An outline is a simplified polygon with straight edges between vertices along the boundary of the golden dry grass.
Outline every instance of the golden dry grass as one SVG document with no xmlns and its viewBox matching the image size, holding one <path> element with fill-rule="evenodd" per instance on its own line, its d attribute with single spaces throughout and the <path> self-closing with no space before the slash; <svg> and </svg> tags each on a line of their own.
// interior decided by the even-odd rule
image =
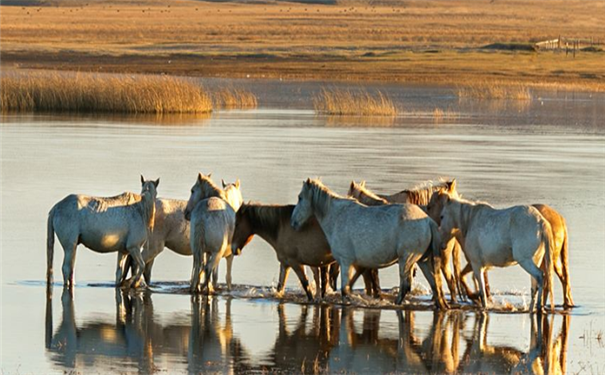
<svg viewBox="0 0 605 375">
<path fill-rule="evenodd" d="M 464 84 L 475 80 L 497 79 L 523 82 L 527 84 L 552 84 L 556 87 L 605 90 L 605 74 L 604 53 L 578 53 L 576 58 L 551 52 L 485 50 L 480 47 L 494 43 L 521 45 L 560 36 L 605 38 L 605 23 L 597 15 L 605 13 L 605 3 L 601 0 L 551 0 L 547 2 L 534 0 L 481 1 L 467 0 L 412 0 L 401 2 L 342 1 L 334 5 L 323 4 L 212 2 L 177 0 L 169 4 L 154 0 L 142 1 L 56 0 L 51 7 L 3 6 L 0 15 L 0 47 L 3 67 L 43 68 L 98 71 L 164 73 L 179 75 L 273 78 L 410 81 Z"/>
<path fill-rule="evenodd" d="M 202 87 L 186 80 L 165 76 L 138 76 L 89 74 L 85 73 L 67 74 L 52 72 L 13 72 L 0 77 L 1 92 L 0 99 L 2 112 L 17 111 L 64 111 L 87 112 L 138 113 L 206 113 L 212 110 L 211 99 Z"/>
<path fill-rule="evenodd" d="M 396 116 L 397 110 L 392 101 L 386 95 L 379 91 L 375 95 L 360 89 L 355 91 L 338 89 L 327 89 L 323 88 L 320 93 L 313 97 L 313 103 L 316 112 L 329 115 L 350 116 Z"/>
<path fill-rule="evenodd" d="M 257 107 L 257 99 L 254 94 L 244 89 L 228 88 L 223 88 L 212 92 L 211 95 L 213 103 L 216 108 L 235 109 L 251 109 Z"/>
<path fill-rule="evenodd" d="M 524 85 L 507 83 L 509 84 L 504 84 L 496 82 L 475 82 L 459 88 L 457 92 L 459 98 L 487 99 L 508 100 L 531 100 L 532 96 L 529 87 Z"/>
</svg>

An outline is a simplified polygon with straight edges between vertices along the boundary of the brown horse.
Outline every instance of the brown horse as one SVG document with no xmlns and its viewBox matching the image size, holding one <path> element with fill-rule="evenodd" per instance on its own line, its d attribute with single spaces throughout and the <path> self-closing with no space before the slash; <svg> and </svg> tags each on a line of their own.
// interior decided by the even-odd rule
<svg viewBox="0 0 605 375">
<path fill-rule="evenodd" d="M 568 255 L 568 246 L 569 242 L 566 222 L 562 215 L 550 206 L 542 204 L 533 204 L 532 206 L 538 210 L 543 217 L 547 220 L 551 227 L 554 244 L 553 252 L 552 256 L 553 268 L 563 286 L 564 307 L 566 308 L 575 306 L 572 298 L 570 281 Z M 446 189 L 441 189 L 433 194 L 427 208 L 429 216 L 434 217 L 440 225 L 440 216 L 446 196 L 453 194 Z M 471 265 L 467 264 L 463 270 L 459 273 L 459 278 L 466 291 L 467 295 L 472 298 L 476 298 L 476 293 L 473 293 L 464 281 L 464 276 L 472 271 Z M 485 272 L 484 277 L 486 283 L 487 289 L 486 291 L 489 297 L 489 285 L 487 279 L 487 275 Z M 541 268 L 544 269 L 544 264 L 541 264 Z"/>
<path fill-rule="evenodd" d="M 335 262 L 325 236 L 316 219 L 312 218 L 300 231 L 294 230 L 290 224 L 290 219 L 294 209 L 294 205 L 264 205 L 257 203 L 248 203 L 242 205 L 236 214 L 236 221 L 232 243 L 232 250 L 233 254 L 239 254 L 254 236 L 258 235 L 270 244 L 275 251 L 280 264 L 280 273 L 278 285 L 278 294 L 283 292 L 290 269 L 295 271 L 310 301 L 314 298 L 310 289 L 308 280 L 304 271 L 304 266 L 312 267 L 316 276 L 316 296 L 324 296 L 327 282 L 328 266 Z M 318 279 L 317 273 L 318 268 L 321 273 L 321 284 Z"/>
<path fill-rule="evenodd" d="M 378 195 L 366 188 L 365 181 L 358 183 L 352 181 L 347 195 L 368 206 L 377 206 L 398 203 L 409 203 L 419 205 L 422 209 L 426 211 L 426 206 L 429 202 L 433 192 L 445 189 L 455 195 L 456 187 L 456 181 L 452 180 L 434 184 L 428 184 L 427 186 L 410 190 L 404 190 L 398 193 L 391 195 Z M 458 277 L 460 273 L 460 247 L 457 241 L 451 240 L 446 249 L 442 251 L 442 257 L 441 270 L 450 291 L 450 298 L 453 303 L 457 303 L 457 295 L 461 294 Z M 453 273 L 450 267 L 450 261 L 453 257 Z"/>
</svg>

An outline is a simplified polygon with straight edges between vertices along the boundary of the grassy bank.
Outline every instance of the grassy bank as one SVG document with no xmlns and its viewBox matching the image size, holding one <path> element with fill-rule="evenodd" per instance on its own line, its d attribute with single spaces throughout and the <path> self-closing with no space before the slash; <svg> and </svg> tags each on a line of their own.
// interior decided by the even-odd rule
<svg viewBox="0 0 605 375">
<path fill-rule="evenodd" d="M 140 76 L 85 74 L 65 74 L 49 72 L 7 73 L 0 78 L 1 91 L 0 100 L 2 112 L 19 111 L 64 111 L 87 112 L 136 113 L 206 113 L 212 111 L 212 103 L 210 97 L 200 86 L 186 80 L 165 76 Z"/>
<path fill-rule="evenodd" d="M 183 0 L 169 4 L 153 0 L 133 2 L 58 0 L 51 6 L 2 6 L 0 16 L 2 67 L 129 73 L 140 73 L 216 77 L 276 78 L 464 84 L 489 80 L 557 88 L 605 91 L 605 52 L 579 52 L 574 56 L 563 53 L 533 51 L 531 47 L 537 41 L 565 37 L 604 39 L 605 25 L 595 14 L 605 14 L 605 3 L 598 0 L 578 1 L 551 0 L 547 9 L 542 1 L 517 0 L 476 2 L 472 0 L 415 0 L 385 3 L 360 0 L 326 4 L 211 2 Z"/>
</svg>

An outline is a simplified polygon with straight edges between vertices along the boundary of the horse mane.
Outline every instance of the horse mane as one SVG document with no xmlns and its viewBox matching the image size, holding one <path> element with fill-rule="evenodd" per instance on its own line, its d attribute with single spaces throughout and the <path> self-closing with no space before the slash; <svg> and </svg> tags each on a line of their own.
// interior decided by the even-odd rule
<svg viewBox="0 0 605 375">
<path fill-rule="evenodd" d="M 226 201 L 227 200 L 224 191 L 215 184 L 210 178 L 206 176 L 202 176 L 199 180 L 200 186 L 202 193 L 202 199 L 207 199 L 211 197 L 217 197 L 222 199 Z"/>
<path fill-rule="evenodd" d="M 238 215 L 243 215 L 249 219 L 253 227 L 262 231 L 273 238 L 277 238 L 280 226 L 285 222 L 285 225 L 290 225 L 289 222 L 295 206 L 293 205 L 268 205 L 255 202 L 249 202 L 241 205 L 240 209 L 238 211 Z"/>
<path fill-rule="evenodd" d="M 327 209 L 331 201 L 335 199 L 356 201 L 355 199 L 343 197 L 337 194 L 332 191 L 327 187 L 318 179 L 308 179 L 305 183 L 305 187 L 309 188 L 311 192 L 312 200 L 315 210 L 319 215 L 316 216 L 324 216 Z"/>
<path fill-rule="evenodd" d="M 407 202 L 413 204 L 425 206 L 429 204 L 431 197 L 434 192 L 442 191 L 442 190 L 447 188 L 452 181 L 448 181 L 443 179 L 439 179 L 436 183 L 431 180 L 427 181 L 416 187 L 412 189 L 407 189 L 402 191 L 401 193 L 405 193 L 407 196 Z"/>
<path fill-rule="evenodd" d="M 375 204 L 388 204 L 389 202 L 385 199 L 379 196 L 368 189 L 364 186 L 360 184 L 354 183 L 355 188 L 360 194 L 360 198 L 365 198 L 368 200 L 359 199 L 360 203 L 368 205 Z"/>
</svg>

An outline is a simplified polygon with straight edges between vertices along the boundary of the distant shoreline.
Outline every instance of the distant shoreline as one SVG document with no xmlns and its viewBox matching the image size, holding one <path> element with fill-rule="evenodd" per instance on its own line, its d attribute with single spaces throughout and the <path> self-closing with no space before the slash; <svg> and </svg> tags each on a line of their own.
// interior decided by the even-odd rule
<svg viewBox="0 0 605 375">
<path fill-rule="evenodd" d="M 485 69 L 466 67 L 463 60 L 473 60 L 474 55 L 482 55 L 493 61 L 517 58 L 521 60 L 532 59 L 530 52 L 523 56 L 514 56 L 509 52 L 489 52 L 475 51 L 469 52 L 449 51 L 431 52 L 431 54 L 440 54 L 447 58 L 461 56 L 456 66 L 435 61 L 428 61 L 422 52 L 410 52 L 410 57 L 424 66 L 407 68 L 404 64 L 376 59 L 337 60 L 333 59 L 310 58 L 302 59 L 264 57 L 260 58 L 242 57 L 213 57 L 194 55 L 167 55 L 163 56 L 145 55 L 108 56 L 73 52 L 62 53 L 30 51 L 32 52 L 3 52 L 1 66 L 3 70 L 24 70 L 28 69 L 114 73 L 161 74 L 192 77 L 221 78 L 280 79 L 307 81 L 311 80 L 357 82 L 381 82 L 464 86 L 483 81 L 515 85 L 522 84 L 532 87 L 601 92 L 605 92 L 605 78 L 598 75 L 592 76 L 575 72 L 562 73 L 555 76 L 526 73 L 522 71 L 514 72 L 505 75 Z M 605 53 L 591 53 L 596 58 L 605 59 Z"/>
<path fill-rule="evenodd" d="M 212 1 L 181 0 L 169 3 L 161 0 L 46 0 L 11 6 L 2 3 L 0 15 L 0 60 L 2 69 L 36 69 L 99 72 L 164 74 L 197 77 L 415 83 L 450 85 L 471 85 L 482 81 L 568 90 L 605 91 L 605 25 L 595 15 L 605 13 L 605 3 L 600 0 L 547 2 L 531 0 L 488 1 L 460 0 L 417 0 L 395 1 L 341 0 L 331 3 Z"/>
</svg>

